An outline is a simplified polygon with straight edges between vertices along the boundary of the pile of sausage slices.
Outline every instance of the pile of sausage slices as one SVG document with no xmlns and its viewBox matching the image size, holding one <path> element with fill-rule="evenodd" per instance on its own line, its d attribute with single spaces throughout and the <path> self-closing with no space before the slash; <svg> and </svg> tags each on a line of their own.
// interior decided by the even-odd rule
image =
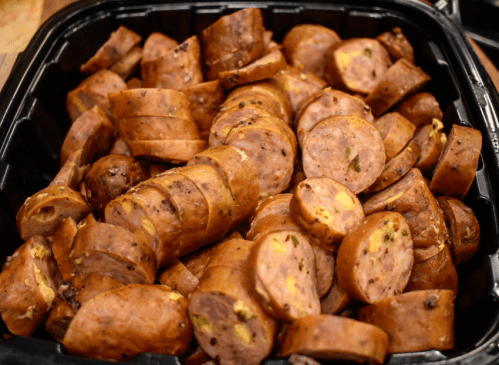
<svg viewBox="0 0 499 365">
<path fill-rule="evenodd" d="M 8 259 L 0 276 L 0 314 L 12 335 L 30 336 L 41 326 L 72 355 L 127 362 L 142 352 L 177 355 L 184 364 L 256 365 L 271 357 L 287 357 L 292 362 L 339 359 L 382 364 L 387 354 L 454 348 L 454 300 L 458 292 L 457 266 L 469 260 L 478 249 L 481 231 L 473 211 L 462 203 L 474 179 L 481 149 L 481 131 L 454 124 L 447 135 L 443 132 L 442 113 L 437 99 L 423 89 L 431 77 L 415 64 L 413 48 L 399 27 L 373 38 L 341 39 L 333 30 L 309 23 L 291 28 L 280 45 L 264 27 L 260 9 L 247 8 L 223 17 L 200 33 L 179 44 L 167 35 L 155 32 L 145 39 L 122 25 L 80 69 L 88 77 L 67 95 L 67 110 L 73 123 L 61 148 L 61 169 L 50 185 L 27 199 L 17 214 L 17 227 L 25 243 Z"/>
</svg>

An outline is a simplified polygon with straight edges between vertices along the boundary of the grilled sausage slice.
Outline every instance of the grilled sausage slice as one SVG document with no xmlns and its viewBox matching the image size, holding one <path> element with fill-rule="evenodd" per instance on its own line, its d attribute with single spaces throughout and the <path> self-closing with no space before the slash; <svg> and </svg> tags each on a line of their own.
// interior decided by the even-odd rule
<svg viewBox="0 0 499 365">
<path fill-rule="evenodd" d="M 80 227 L 75 237 L 70 256 L 71 266 L 75 274 L 96 273 L 109 276 L 125 284 L 136 283 L 153 284 L 156 273 L 156 263 L 154 251 L 136 236 L 124 228 L 105 223 L 97 222 Z"/>
<path fill-rule="evenodd" d="M 311 73 L 321 78 L 324 78 L 324 56 L 328 49 L 334 45 L 340 43 L 341 39 L 335 31 L 320 25 L 308 24 L 300 24 L 292 28 L 286 34 L 282 44 L 283 48 L 283 52 L 289 64 L 301 72 Z"/>
<path fill-rule="evenodd" d="M 295 353 L 307 355 L 317 359 L 334 360 L 354 360 L 358 362 L 370 362 L 376 364 L 383 364 L 389 341 L 387 334 L 378 327 L 357 321 L 353 319 L 332 315 L 315 315 L 301 318 L 295 321 L 286 332 L 280 354 L 285 357 Z"/>
<path fill-rule="evenodd" d="M 472 210 L 459 200 L 451 197 L 442 196 L 436 199 L 443 212 L 445 221 L 449 232 L 449 243 L 452 250 L 456 265 L 459 265 L 469 260 L 479 249 L 480 237 L 480 227 L 477 218 Z"/>
<path fill-rule="evenodd" d="M 300 183 L 299 183 L 290 201 L 290 208 L 292 219 L 308 233 L 308 234 L 317 239 L 320 244 L 331 250 L 336 251 L 338 247 L 348 230 L 361 221 L 364 217 L 364 212 L 361 203 L 353 192 L 341 184 L 334 180 L 324 177 L 308 178 Z"/>
<path fill-rule="evenodd" d="M 320 303 L 317 291 L 314 253 L 307 237 L 296 230 L 281 230 L 259 236 L 255 243 L 250 260 L 250 266 L 255 271 L 252 275 L 254 282 L 254 289 L 258 295 L 259 300 L 265 310 L 275 318 L 285 322 L 290 322 L 307 315 L 320 313 Z"/>
<path fill-rule="evenodd" d="M 335 116 L 323 120 L 310 131 L 303 142 L 302 157 L 304 171 L 307 178 L 323 176 L 338 181 L 356 194 L 361 192 L 371 185 L 383 170 L 385 162 L 385 155 L 383 142 L 376 128 L 364 119 L 356 116 Z"/>
<path fill-rule="evenodd" d="M 323 120 L 333 116 L 347 116 L 354 115 L 362 118 L 372 124 L 374 119 L 368 106 L 360 99 L 341 91 L 328 88 L 318 92 L 305 101 L 295 119 L 297 138 L 301 147 L 303 147 L 303 142 L 307 135 L 313 127 Z"/>
<path fill-rule="evenodd" d="M 443 113 L 438 102 L 434 96 L 434 95 L 428 92 L 421 92 L 413 95 L 404 100 L 397 108 L 396 111 L 405 117 L 418 128 L 428 124 L 431 124 L 433 119 L 443 120 Z"/>
<path fill-rule="evenodd" d="M 443 247 L 448 238 L 448 234 L 443 215 L 434 196 L 429 189 L 426 181 L 418 169 L 412 168 L 404 177 L 389 187 L 377 193 L 362 203 L 366 215 L 386 210 L 398 212 L 402 214 L 406 220 L 410 228 L 414 246 L 415 263 L 428 259 L 438 253 Z"/>
<path fill-rule="evenodd" d="M 71 217 L 78 222 L 91 213 L 91 208 L 80 193 L 68 187 L 60 186 L 49 186 L 28 198 L 18 211 L 16 218 L 17 226 L 22 239 L 26 241 L 34 235 L 50 236 L 54 234 L 55 230 L 63 223 L 66 218 Z"/>
<path fill-rule="evenodd" d="M 453 294 L 451 290 L 422 290 L 393 296 L 366 307 L 361 308 L 358 319 L 379 327 L 388 334 L 390 340 L 387 353 L 395 353 L 421 351 L 433 349 L 444 350 L 451 349 L 454 345 L 454 309 Z"/>
<path fill-rule="evenodd" d="M 352 298 L 369 303 L 373 303 L 399 293 L 403 291 L 409 280 L 414 260 L 413 244 L 409 227 L 403 216 L 395 212 L 378 212 L 367 217 L 347 233 L 338 250 L 337 263 L 339 286 L 345 290 Z"/>
<path fill-rule="evenodd" d="M 457 125 L 453 125 L 446 144 L 437 162 L 429 187 L 434 194 L 450 196 L 461 200 L 465 197 L 475 177 L 478 167 L 479 160 L 482 142 L 481 132 L 477 129 Z"/>
<path fill-rule="evenodd" d="M 102 359 L 120 361 L 131 361 L 138 353 L 148 352 L 169 355 L 180 355 L 186 352 L 192 338 L 192 327 L 187 316 L 187 309 L 188 301 L 180 294 L 162 285 L 130 284 L 98 295 L 91 300 L 83 304 L 71 323 L 63 340 L 64 347 L 73 355 Z M 109 323 L 114 324 L 110 330 Z"/>
<path fill-rule="evenodd" d="M 368 38 L 353 38 L 348 40 L 338 43 L 329 48 L 324 57 L 325 73 L 325 78 L 332 87 L 353 93 L 368 94 L 372 92 L 388 70 L 392 64 L 388 52 L 376 39 Z"/>
</svg>

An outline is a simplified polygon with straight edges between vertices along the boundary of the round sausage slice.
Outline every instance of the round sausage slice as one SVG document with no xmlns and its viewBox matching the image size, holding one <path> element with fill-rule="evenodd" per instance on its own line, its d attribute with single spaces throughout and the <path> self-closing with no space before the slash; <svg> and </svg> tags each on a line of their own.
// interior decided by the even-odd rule
<svg viewBox="0 0 499 365">
<path fill-rule="evenodd" d="M 307 178 L 324 176 L 339 182 L 356 194 L 361 192 L 371 185 L 383 170 L 385 162 L 385 154 L 383 142 L 376 128 L 364 119 L 356 116 L 335 116 L 323 120 L 312 129 L 306 137 L 303 143 L 302 158 L 304 171 Z"/>
<path fill-rule="evenodd" d="M 358 319 L 372 324 L 380 328 L 388 334 L 390 340 L 387 353 L 397 353 L 423 351 L 432 349 L 443 350 L 451 349 L 454 345 L 454 305 L 453 294 L 451 290 L 423 290 L 392 296 L 372 305 L 361 308 Z"/>
<path fill-rule="evenodd" d="M 310 235 L 318 240 L 324 247 L 335 251 L 350 228 L 361 221 L 364 217 L 364 212 L 361 204 L 356 195 L 350 190 L 336 181 L 325 177 L 308 178 L 300 183 L 299 183 L 290 202 L 290 208 L 292 219 Z"/>
<path fill-rule="evenodd" d="M 394 212 L 380 212 L 369 216 L 347 233 L 338 250 L 337 265 L 339 285 L 353 298 L 368 303 L 374 303 L 380 300 L 402 292 L 409 280 L 414 260 L 412 236 L 408 224 L 401 214 Z"/>
<path fill-rule="evenodd" d="M 250 223 L 250 229 L 256 225 L 257 225 L 259 221 L 269 215 L 279 214 L 286 215 L 290 215 L 290 208 L 289 204 L 293 195 L 289 193 L 281 193 L 264 199 L 259 202 L 258 206 L 251 216 Z"/>
<path fill-rule="evenodd" d="M 303 147 L 303 141 L 311 129 L 321 121 L 332 116 L 347 116 L 354 115 L 362 118 L 372 124 L 374 119 L 370 111 L 370 107 L 365 104 L 362 100 L 344 92 L 328 88 L 318 92 L 305 101 L 295 119 L 297 138 L 301 147 Z"/>
<path fill-rule="evenodd" d="M 118 361 L 129 361 L 140 353 L 147 352 L 168 355 L 180 355 L 186 352 L 192 339 L 192 328 L 187 315 L 187 298 L 163 285 L 130 284 L 98 295 L 91 300 L 83 304 L 71 323 L 62 343 L 71 355 Z"/>
<path fill-rule="evenodd" d="M 322 298 L 329 290 L 333 282 L 334 275 L 335 271 L 335 260 L 333 252 L 327 249 L 320 245 L 312 243 L 312 248 L 314 252 L 316 267 L 317 287 L 317 291 L 320 298 Z"/>
<path fill-rule="evenodd" d="M 385 114 L 374 122 L 376 128 L 382 137 L 385 148 L 386 161 L 388 161 L 395 157 L 407 144 L 413 136 L 416 128 L 411 122 L 398 113 L 394 112 Z"/>
<path fill-rule="evenodd" d="M 314 253 L 307 237 L 295 230 L 283 230 L 273 232 L 260 236 L 255 243 L 250 260 L 250 267 L 253 271 L 254 288 L 263 307 L 275 318 L 285 322 L 290 322 L 307 315 L 320 313 L 320 303 L 317 291 L 315 262 Z"/>
<path fill-rule="evenodd" d="M 280 355 L 285 357 L 295 353 L 306 355 L 315 358 L 327 360 L 347 360 L 361 362 L 368 362 L 381 365 L 384 361 L 389 341 L 387 334 L 378 327 L 357 321 L 353 319 L 332 315 L 314 315 L 301 318 L 295 321 L 287 330 L 280 353 Z"/>
<path fill-rule="evenodd" d="M 465 197 L 475 177 L 478 167 L 479 160 L 482 142 L 482 136 L 480 130 L 463 126 L 453 125 L 446 144 L 437 162 L 429 187 L 434 194 L 450 196 L 461 200 Z"/>
<path fill-rule="evenodd" d="M 469 260 L 479 249 L 480 237 L 480 228 L 479 223 L 473 211 L 459 200 L 451 197 L 442 196 L 437 198 L 438 203 L 443 212 L 445 221 L 449 232 L 449 242 L 452 249 L 456 264 L 459 265 Z"/>
</svg>

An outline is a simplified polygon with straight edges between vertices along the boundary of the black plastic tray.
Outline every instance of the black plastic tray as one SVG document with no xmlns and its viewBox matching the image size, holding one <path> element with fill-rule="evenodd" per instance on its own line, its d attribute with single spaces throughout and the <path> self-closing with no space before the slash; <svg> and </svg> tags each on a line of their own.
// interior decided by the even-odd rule
<svg viewBox="0 0 499 365">
<path fill-rule="evenodd" d="M 464 202 L 474 210 L 481 224 L 482 236 L 480 251 L 472 260 L 459 268 L 460 293 L 456 301 L 456 347 L 448 352 L 430 351 L 387 356 L 387 364 L 421 363 L 456 364 L 482 364 L 499 363 L 499 245 L 498 194 L 495 187 L 499 187 L 499 97 L 489 77 L 459 28 L 441 12 L 417 0 L 349 0 L 320 3 L 274 2 L 232 2 L 165 3 L 154 0 L 115 0 L 103 1 L 81 0 L 58 13 L 43 25 L 18 60 L 0 95 L 0 234 L 2 241 L 0 264 L 22 243 L 15 225 L 16 212 L 27 197 L 46 187 L 59 170 L 59 152 L 65 135 L 71 124 L 65 110 L 66 93 L 77 86 L 84 78 L 79 72 L 79 66 L 86 61 L 119 25 L 124 25 L 146 37 L 153 31 L 160 31 L 182 41 L 192 34 L 196 34 L 221 16 L 242 8 L 254 6 L 263 10 L 265 28 L 274 31 L 274 39 L 280 41 L 291 27 L 300 23 L 317 23 L 333 28 L 343 39 L 358 36 L 372 37 L 399 25 L 415 47 L 417 64 L 433 77 L 426 89 L 436 96 L 445 112 L 444 120 L 446 131 L 455 123 L 481 129 L 483 136 L 483 147 L 477 176 Z M 0 340 L 0 364 L 93 364 L 101 362 L 70 356 L 41 329 L 31 338 L 15 337 L 9 340 Z M 142 364 L 178 364 L 178 358 L 143 353 L 132 362 Z M 288 364 L 284 359 L 266 360 L 266 365 Z"/>
</svg>

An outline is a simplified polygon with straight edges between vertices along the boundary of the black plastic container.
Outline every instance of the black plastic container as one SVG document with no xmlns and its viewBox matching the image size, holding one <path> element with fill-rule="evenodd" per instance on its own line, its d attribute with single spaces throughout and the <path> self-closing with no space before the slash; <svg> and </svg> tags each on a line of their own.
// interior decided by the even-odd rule
<svg viewBox="0 0 499 365">
<path fill-rule="evenodd" d="M 0 265 L 22 242 L 16 230 L 15 214 L 27 197 L 46 187 L 59 170 L 59 151 L 70 124 L 65 108 L 66 93 L 84 80 L 78 69 L 99 47 L 119 25 L 124 25 L 146 37 L 153 31 L 160 31 L 181 41 L 203 29 L 221 16 L 242 8 L 255 6 L 263 10 L 265 28 L 274 31 L 274 39 L 279 42 L 291 27 L 300 23 L 322 24 L 335 30 L 343 39 L 360 36 L 371 37 L 399 25 L 415 47 L 417 64 L 433 77 L 426 89 L 436 96 L 445 112 L 444 122 L 446 132 L 455 123 L 481 129 L 483 136 L 483 148 L 477 176 L 464 202 L 474 210 L 481 224 L 482 236 L 480 251 L 472 260 L 459 268 L 460 293 L 456 301 L 456 348 L 446 352 L 432 351 L 387 356 L 387 364 L 421 363 L 456 364 L 482 364 L 499 363 L 499 194 L 496 190 L 499 186 L 499 97 L 487 73 L 465 39 L 463 32 L 441 12 L 417 0 L 347 0 L 322 3 L 268 2 L 232 2 L 165 3 L 153 0 L 117 0 L 101 1 L 81 0 L 58 13 L 42 26 L 16 64 L 0 96 L 0 234 L 2 241 Z M 0 364 L 93 364 L 99 361 L 71 357 L 41 329 L 32 339 L 19 337 L 0 341 Z M 143 353 L 132 362 L 143 364 L 178 364 L 178 358 Z M 284 359 L 270 359 L 265 364 L 288 364 Z"/>
</svg>

